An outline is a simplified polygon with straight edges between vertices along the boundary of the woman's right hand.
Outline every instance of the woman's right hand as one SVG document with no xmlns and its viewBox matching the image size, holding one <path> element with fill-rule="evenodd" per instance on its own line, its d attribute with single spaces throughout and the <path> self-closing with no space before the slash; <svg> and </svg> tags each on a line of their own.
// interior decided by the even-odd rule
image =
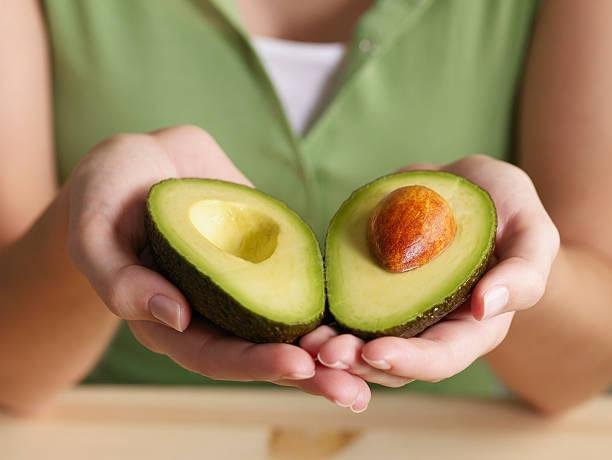
<svg viewBox="0 0 612 460">
<path fill-rule="evenodd" d="M 298 387 L 310 393 L 322 395 L 342 406 L 358 411 L 366 410 L 371 391 L 363 380 L 344 371 L 322 367 L 304 349 L 288 344 L 255 344 L 227 334 L 196 317 L 192 318 L 188 302 L 178 289 L 144 262 L 143 253 L 147 246 L 144 224 L 145 201 L 149 188 L 158 181 L 171 177 L 192 177 L 213 178 L 251 185 L 208 134 L 196 127 L 180 126 L 146 134 L 130 134 L 120 135 L 103 142 L 93 149 L 76 168 L 68 183 L 70 194 L 69 245 L 73 261 L 88 279 L 100 297 L 114 314 L 127 321 L 136 338 L 145 346 L 155 352 L 165 354 L 184 367 L 214 379 L 242 381 L 260 380 Z M 326 329 L 322 328 L 317 335 L 325 339 Z"/>
</svg>

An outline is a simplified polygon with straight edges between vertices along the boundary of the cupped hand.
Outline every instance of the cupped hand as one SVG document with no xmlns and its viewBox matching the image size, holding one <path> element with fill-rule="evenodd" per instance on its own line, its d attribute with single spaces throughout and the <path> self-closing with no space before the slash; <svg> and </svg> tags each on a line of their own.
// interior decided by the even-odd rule
<svg viewBox="0 0 612 460">
<path fill-rule="evenodd" d="M 476 285 L 469 301 L 442 321 L 413 338 L 385 337 L 366 342 L 350 334 L 340 334 L 328 327 L 326 331 L 317 330 L 303 337 L 299 344 L 312 355 L 317 356 L 320 363 L 331 369 L 344 370 L 371 382 L 393 387 L 403 386 L 413 380 L 437 382 L 461 372 L 479 357 L 486 354 L 502 342 L 508 332 L 514 313 L 534 306 L 543 296 L 551 267 L 559 247 L 559 234 L 540 201 L 534 186 L 527 174 L 517 167 L 485 156 L 476 155 L 467 157 L 448 165 L 414 165 L 405 169 L 430 169 L 446 171 L 468 178 L 488 191 L 496 204 L 498 215 L 495 255 L 489 270 Z"/>
<path fill-rule="evenodd" d="M 116 136 L 96 146 L 77 167 L 68 182 L 70 197 L 69 226 L 69 247 L 74 264 L 83 272 L 106 305 L 117 316 L 128 321 L 136 338 L 154 352 L 165 354 L 186 368 L 215 379 L 243 381 L 259 380 L 298 387 L 308 392 L 321 395 L 341 405 L 360 412 L 367 406 L 370 396 L 369 388 L 362 379 L 344 371 L 319 367 L 315 374 L 315 360 L 307 351 L 290 344 L 255 344 L 224 333 L 198 317 L 192 317 L 188 302 L 178 289 L 150 267 L 143 257 L 147 242 L 144 227 L 144 214 L 146 195 L 153 184 L 169 177 L 192 177 L 213 178 L 250 185 L 249 181 L 245 178 L 208 134 L 196 127 L 180 126 L 146 134 L 128 134 Z"/>
</svg>

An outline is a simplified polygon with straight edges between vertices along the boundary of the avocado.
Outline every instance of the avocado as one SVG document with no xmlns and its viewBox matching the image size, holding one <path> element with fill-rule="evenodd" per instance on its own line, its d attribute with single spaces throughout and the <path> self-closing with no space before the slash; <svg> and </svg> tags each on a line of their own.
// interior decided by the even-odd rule
<svg viewBox="0 0 612 460">
<path fill-rule="evenodd" d="M 326 282 L 329 311 L 340 327 L 365 339 L 391 335 L 405 337 L 414 336 L 441 319 L 468 299 L 472 288 L 484 273 L 494 248 L 497 220 L 494 202 L 486 191 L 464 178 L 446 172 L 426 171 L 414 171 L 394 174 L 380 178 L 358 189 L 342 204 L 329 225 L 326 241 Z"/>
<path fill-rule="evenodd" d="M 317 241 L 311 229 L 285 204 L 253 188 L 219 180 L 189 178 L 165 180 L 154 185 L 150 190 L 147 200 L 145 226 L 157 268 L 183 292 L 193 309 L 218 326 L 236 335 L 255 342 L 291 342 L 315 328 L 323 317 L 325 305 L 323 262 Z"/>
</svg>

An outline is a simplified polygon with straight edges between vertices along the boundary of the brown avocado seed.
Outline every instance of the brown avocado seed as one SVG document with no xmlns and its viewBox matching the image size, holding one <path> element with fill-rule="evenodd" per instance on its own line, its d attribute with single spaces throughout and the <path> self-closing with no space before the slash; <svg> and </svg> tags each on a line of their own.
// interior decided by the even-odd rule
<svg viewBox="0 0 612 460">
<path fill-rule="evenodd" d="M 417 185 L 412 185 L 399 188 L 390 193 L 376 206 L 368 227 L 368 238 L 370 249 L 382 267 L 391 272 L 400 273 L 425 265 L 450 245 L 456 233 L 456 223 L 451 208 L 442 196 L 428 187 Z"/>
</svg>

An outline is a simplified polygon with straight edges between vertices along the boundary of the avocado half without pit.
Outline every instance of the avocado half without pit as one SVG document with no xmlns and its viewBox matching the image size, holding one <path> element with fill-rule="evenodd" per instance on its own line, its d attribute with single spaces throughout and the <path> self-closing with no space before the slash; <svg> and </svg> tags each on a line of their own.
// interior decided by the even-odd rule
<svg viewBox="0 0 612 460">
<path fill-rule="evenodd" d="M 494 248 L 497 220 L 494 203 L 487 192 L 466 179 L 449 173 L 429 171 L 413 171 L 385 176 L 356 190 L 342 205 L 330 223 L 326 243 L 326 278 L 329 309 L 339 326 L 365 339 L 389 335 L 407 337 L 416 335 L 451 312 L 467 300 L 473 287 L 483 274 Z"/>
<path fill-rule="evenodd" d="M 281 202 L 252 188 L 218 180 L 198 179 L 168 179 L 151 187 L 147 201 L 146 227 L 155 263 L 160 271 L 182 291 L 192 308 L 216 325 L 236 335 L 255 342 L 291 342 L 315 328 L 322 321 L 325 305 L 325 295 L 322 257 L 314 234 L 298 215 Z"/>
</svg>

